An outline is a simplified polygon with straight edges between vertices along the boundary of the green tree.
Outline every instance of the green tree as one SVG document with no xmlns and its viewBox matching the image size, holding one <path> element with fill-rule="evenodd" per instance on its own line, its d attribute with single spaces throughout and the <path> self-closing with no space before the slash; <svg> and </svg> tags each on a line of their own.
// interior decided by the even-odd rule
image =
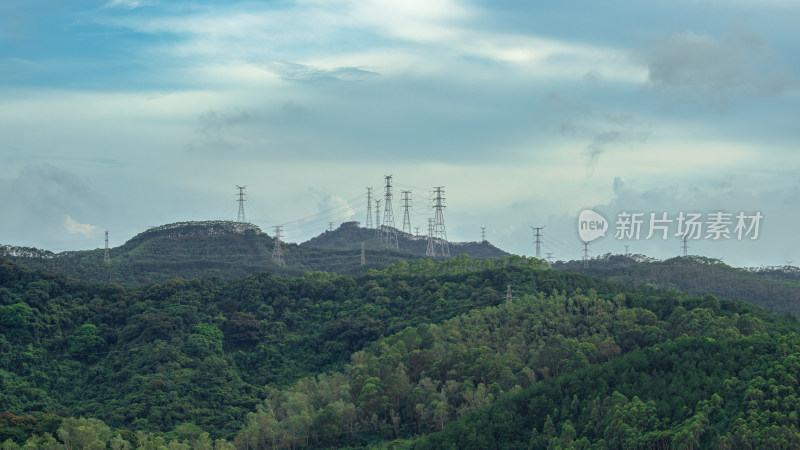
<svg viewBox="0 0 800 450">
<path fill-rule="evenodd" d="M 94 354 L 102 349 L 106 345 L 106 341 L 99 335 L 97 327 L 92 324 L 84 324 L 75 331 L 70 342 L 69 350 L 72 356 L 82 360 L 96 360 L 99 355 Z"/>
</svg>

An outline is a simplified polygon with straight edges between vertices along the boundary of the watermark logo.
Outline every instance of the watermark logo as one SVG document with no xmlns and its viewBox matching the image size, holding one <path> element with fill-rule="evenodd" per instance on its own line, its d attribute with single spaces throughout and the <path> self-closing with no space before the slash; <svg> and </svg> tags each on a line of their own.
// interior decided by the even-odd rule
<svg viewBox="0 0 800 450">
<path fill-rule="evenodd" d="M 579 214 L 578 227 L 578 232 L 581 240 L 585 242 L 590 242 L 601 237 L 604 237 L 608 229 L 608 223 L 603 216 L 592 210 L 584 210 Z"/>
<path fill-rule="evenodd" d="M 641 213 L 623 212 L 619 213 L 617 217 L 614 237 L 619 240 L 638 240 L 646 233 L 645 241 L 655 237 L 665 240 L 671 236 L 694 240 L 705 239 L 715 240 L 730 239 L 742 240 L 746 238 L 753 240 L 758 239 L 760 227 L 763 216 L 760 212 L 746 213 L 742 211 L 737 214 L 719 211 L 705 214 L 681 211 L 677 216 L 670 217 L 667 212 L 652 212 L 648 214 Z"/>
</svg>

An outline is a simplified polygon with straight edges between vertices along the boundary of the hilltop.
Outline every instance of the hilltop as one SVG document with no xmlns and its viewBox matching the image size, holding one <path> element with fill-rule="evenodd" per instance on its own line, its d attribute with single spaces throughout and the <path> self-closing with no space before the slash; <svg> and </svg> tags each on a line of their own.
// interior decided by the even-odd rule
<svg viewBox="0 0 800 450">
<path fill-rule="evenodd" d="M 359 249 L 362 242 L 369 248 L 386 248 L 378 236 L 376 229 L 364 228 L 360 227 L 358 222 L 347 222 L 342 224 L 335 230 L 325 232 L 299 245 L 302 247 L 336 249 L 342 250 L 351 249 Z M 480 259 L 497 259 L 511 254 L 496 247 L 487 241 L 481 242 L 449 242 L 450 257 L 466 254 L 473 258 Z M 398 230 L 397 231 L 399 250 L 408 252 L 419 257 L 426 257 L 428 241 L 426 236 L 417 236 Z"/>
<path fill-rule="evenodd" d="M 230 221 L 193 221 L 173 223 L 151 228 L 133 237 L 120 246 L 109 249 L 109 265 L 104 264 L 104 249 L 55 253 L 45 250 L 27 247 L 0 246 L 0 256 L 33 269 L 55 272 L 83 280 L 101 282 L 110 281 L 130 285 L 146 284 L 178 277 L 190 279 L 209 277 L 233 278 L 259 272 L 267 272 L 284 275 L 301 275 L 307 272 L 322 271 L 353 275 L 363 274 L 369 269 L 382 269 L 399 260 L 412 260 L 425 256 L 426 240 L 402 234 L 400 249 L 387 249 L 380 239 L 374 238 L 375 230 L 358 227 L 354 222 L 344 224 L 334 231 L 327 231 L 304 244 L 280 243 L 285 265 L 281 266 L 274 262 L 275 240 L 256 225 Z M 468 253 L 477 258 L 497 258 L 508 254 L 486 243 L 451 243 L 451 256 Z M 363 266 L 361 259 L 361 241 L 365 242 L 365 260 Z"/>
</svg>

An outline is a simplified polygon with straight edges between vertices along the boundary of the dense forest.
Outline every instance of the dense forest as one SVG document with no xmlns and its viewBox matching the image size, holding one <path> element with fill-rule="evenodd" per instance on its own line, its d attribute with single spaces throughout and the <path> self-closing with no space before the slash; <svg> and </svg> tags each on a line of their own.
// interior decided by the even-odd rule
<svg viewBox="0 0 800 450">
<path fill-rule="evenodd" d="M 497 260 L 474 260 L 464 255 L 445 261 L 403 261 L 356 277 L 313 271 L 298 277 L 256 273 L 237 278 L 176 279 L 139 286 L 79 281 L 53 272 L 36 272 L 0 258 L 0 443 L 9 448 L 262 448 L 729 448 L 798 447 L 797 384 L 800 374 L 800 324 L 794 314 L 774 314 L 752 304 L 641 285 L 621 284 L 590 275 L 548 269 L 542 260 L 513 256 Z"/>
<path fill-rule="evenodd" d="M 552 265 L 552 269 L 574 271 L 601 276 L 611 280 L 635 285 L 648 284 L 698 295 L 712 294 L 718 297 L 745 301 L 780 311 L 789 311 L 800 315 L 800 269 L 791 266 L 747 269 L 732 267 L 719 260 L 698 256 L 677 257 L 661 261 L 640 255 L 627 256 L 606 254 L 590 260 L 587 267 L 580 261 L 557 262 Z"/>
</svg>

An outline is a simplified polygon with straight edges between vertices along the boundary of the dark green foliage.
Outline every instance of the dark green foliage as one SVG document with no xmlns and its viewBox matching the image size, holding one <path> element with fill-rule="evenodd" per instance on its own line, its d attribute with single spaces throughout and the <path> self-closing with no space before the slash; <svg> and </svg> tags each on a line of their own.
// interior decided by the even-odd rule
<svg viewBox="0 0 800 450">
<path fill-rule="evenodd" d="M 646 286 L 623 285 L 583 274 L 546 270 L 540 260 L 518 257 L 478 261 L 461 256 L 447 261 L 401 261 L 381 271 L 368 270 L 358 278 L 315 271 L 293 279 L 260 272 L 237 279 L 171 280 L 139 287 L 81 282 L 51 273 L 36 273 L 0 259 L 0 302 L 6 323 L 0 329 L 0 412 L 0 439 L 42 448 L 80 441 L 82 445 L 225 448 L 233 441 L 240 448 L 369 446 L 437 448 L 791 448 L 797 444 L 797 381 L 800 377 L 800 325 L 794 316 L 774 316 L 757 307 L 712 296 L 691 296 Z M 505 302 L 506 286 L 513 285 L 514 301 Z"/>
<path fill-rule="evenodd" d="M 50 273 L 35 273 L 0 259 L 3 326 L 0 330 L 0 411 L 7 410 L 15 414 L 52 414 L 97 417 L 112 426 L 137 430 L 167 432 L 179 424 L 191 422 L 218 437 L 233 436 L 266 393 L 265 385 L 283 386 L 305 376 L 343 367 L 352 353 L 379 338 L 415 324 L 444 320 L 479 306 L 499 303 L 503 287 L 486 280 L 464 281 L 494 262 L 478 263 L 465 258 L 436 264 L 428 260 L 400 265 L 383 272 L 373 271 L 357 280 L 352 277 L 316 272 L 297 278 L 283 278 L 264 273 L 233 280 L 172 280 L 132 289 L 116 284 L 90 284 Z M 519 267 L 518 279 L 534 284 L 542 275 L 531 275 L 526 267 L 535 263 L 520 258 L 506 263 Z"/>
<path fill-rule="evenodd" d="M 524 448 L 523 444 L 535 443 L 534 448 L 567 447 L 583 440 L 587 446 L 605 448 L 796 448 L 800 440 L 797 418 L 798 397 L 796 383 L 800 367 L 787 368 L 787 362 L 799 360 L 800 352 L 796 334 L 792 333 L 777 341 L 766 334 L 718 340 L 701 337 L 685 337 L 631 353 L 608 363 L 597 365 L 537 384 L 525 391 L 505 396 L 486 410 L 451 423 L 442 433 L 428 436 L 415 444 L 413 448 L 437 448 L 444 443 L 455 443 L 460 448 L 468 448 L 473 437 L 500 436 L 492 448 Z M 560 400 L 569 396 L 583 400 L 567 410 L 558 408 Z M 551 440 L 553 434 L 538 430 L 563 430 L 557 442 Z M 564 429 L 573 438 L 565 440 Z"/>
</svg>

